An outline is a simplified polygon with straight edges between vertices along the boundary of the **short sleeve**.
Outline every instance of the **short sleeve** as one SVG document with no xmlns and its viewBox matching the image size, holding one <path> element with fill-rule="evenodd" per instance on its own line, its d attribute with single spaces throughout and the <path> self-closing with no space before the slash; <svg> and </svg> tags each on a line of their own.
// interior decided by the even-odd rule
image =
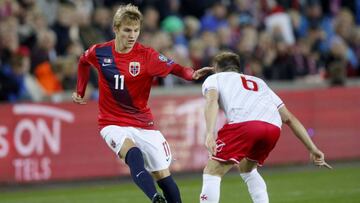
<svg viewBox="0 0 360 203">
<path fill-rule="evenodd" d="M 207 78 L 204 82 L 202 86 L 202 93 L 205 97 L 206 92 L 209 90 L 213 89 L 218 90 L 217 79 L 216 74 L 212 75 L 208 77 Z"/>
<path fill-rule="evenodd" d="M 273 102 L 276 106 L 277 108 L 278 109 L 284 105 L 283 101 L 281 100 L 279 96 L 274 93 L 273 90 L 272 90 L 269 88 L 270 95 Z"/>
<path fill-rule="evenodd" d="M 168 58 L 161 54 L 160 54 L 154 50 L 149 48 L 148 53 L 147 61 L 149 66 L 147 70 L 148 70 L 148 72 L 151 76 L 155 76 L 164 77 L 168 75 L 172 70 L 174 63 L 174 61 Z"/>
</svg>

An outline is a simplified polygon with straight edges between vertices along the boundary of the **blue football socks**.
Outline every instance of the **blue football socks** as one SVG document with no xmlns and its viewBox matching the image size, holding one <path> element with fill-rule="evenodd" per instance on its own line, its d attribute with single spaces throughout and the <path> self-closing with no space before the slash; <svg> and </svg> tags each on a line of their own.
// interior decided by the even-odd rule
<svg viewBox="0 0 360 203">
<path fill-rule="evenodd" d="M 125 160 L 126 164 L 129 166 L 131 175 L 133 180 L 136 184 L 149 198 L 151 200 L 157 192 L 156 189 L 153 179 L 149 172 L 144 168 L 144 162 L 142 154 L 139 148 L 135 147 L 134 147 L 130 149 L 126 155 Z"/>
<path fill-rule="evenodd" d="M 157 181 L 159 187 L 161 188 L 168 203 L 179 203 L 183 202 L 181 200 L 180 193 L 179 189 L 172 176 L 167 176 L 169 177 L 166 177 Z"/>
</svg>

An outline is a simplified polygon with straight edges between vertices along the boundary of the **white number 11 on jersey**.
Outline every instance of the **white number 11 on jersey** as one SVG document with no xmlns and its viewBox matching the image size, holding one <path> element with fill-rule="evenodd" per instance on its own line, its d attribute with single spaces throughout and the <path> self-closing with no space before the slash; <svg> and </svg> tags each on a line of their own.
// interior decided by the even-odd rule
<svg viewBox="0 0 360 203">
<path fill-rule="evenodd" d="M 119 78 L 120 80 L 120 90 L 123 90 L 124 88 L 124 75 L 120 75 L 116 74 L 115 76 L 114 74 L 115 82 L 115 89 L 119 89 Z"/>
</svg>

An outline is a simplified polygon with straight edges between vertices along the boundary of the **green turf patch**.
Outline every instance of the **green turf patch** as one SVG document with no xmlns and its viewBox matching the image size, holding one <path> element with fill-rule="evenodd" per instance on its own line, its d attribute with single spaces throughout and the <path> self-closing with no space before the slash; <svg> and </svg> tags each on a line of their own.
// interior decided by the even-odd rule
<svg viewBox="0 0 360 203">
<path fill-rule="evenodd" d="M 356 203 L 360 202 L 360 164 L 348 164 L 342 167 L 337 167 L 333 170 L 319 169 L 304 167 L 296 169 L 279 168 L 268 170 L 259 170 L 267 183 L 271 203 L 326 203 L 330 202 L 343 203 Z M 0 192 L 0 203 L 99 203 L 111 203 L 115 202 L 120 203 L 138 203 L 149 202 L 145 196 L 135 185 L 127 181 L 123 182 L 119 181 L 119 184 L 102 183 L 97 185 L 91 184 L 87 185 L 85 184 L 63 187 L 65 186 L 46 188 L 44 187 L 16 189 L 15 191 L 4 190 Z M 247 189 L 241 178 L 235 171 L 225 176 L 222 181 L 221 194 L 221 203 L 251 202 Z M 180 188 L 182 194 L 183 202 L 188 203 L 196 203 L 201 189 L 201 173 L 191 177 L 187 176 L 175 176 Z"/>
</svg>

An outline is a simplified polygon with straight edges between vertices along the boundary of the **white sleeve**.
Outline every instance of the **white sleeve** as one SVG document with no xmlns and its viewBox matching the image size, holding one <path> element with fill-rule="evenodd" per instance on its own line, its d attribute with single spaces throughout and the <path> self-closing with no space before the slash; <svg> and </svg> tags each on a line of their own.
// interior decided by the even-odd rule
<svg viewBox="0 0 360 203">
<path fill-rule="evenodd" d="M 211 89 L 219 90 L 218 89 L 217 82 L 217 78 L 215 73 L 214 75 L 209 76 L 204 82 L 202 86 L 202 93 L 205 97 L 206 92 Z"/>
<path fill-rule="evenodd" d="M 270 93 L 271 98 L 274 104 L 276 105 L 277 109 L 278 109 L 284 105 L 283 101 L 281 100 L 279 96 L 274 93 L 270 88 L 268 88 Z"/>
</svg>

